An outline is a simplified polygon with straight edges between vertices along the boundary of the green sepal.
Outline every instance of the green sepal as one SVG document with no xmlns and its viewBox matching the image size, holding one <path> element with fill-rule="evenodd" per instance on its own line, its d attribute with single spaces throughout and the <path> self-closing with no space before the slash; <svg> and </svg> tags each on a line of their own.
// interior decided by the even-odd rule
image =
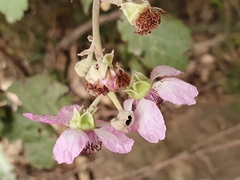
<svg viewBox="0 0 240 180">
<path fill-rule="evenodd" d="M 92 113 L 87 110 L 85 112 L 82 108 L 79 112 L 75 107 L 74 109 L 73 116 L 70 122 L 70 126 L 72 129 L 76 129 L 84 131 L 87 131 L 95 128 L 95 121 L 93 115 L 93 113 Z"/>
<path fill-rule="evenodd" d="M 152 87 L 152 81 L 141 73 L 136 71 L 133 71 L 130 84 L 125 90 L 129 96 L 133 99 L 138 100 L 146 96 L 150 91 Z"/>
<path fill-rule="evenodd" d="M 77 74 L 81 77 L 85 77 L 89 71 L 90 67 L 93 65 L 94 61 L 94 60 L 86 58 L 84 59 L 83 59 L 80 61 L 76 63 L 75 67 L 74 67 Z"/>
<path fill-rule="evenodd" d="M 121 5 L 121 9 L 131 25 L 135 25 L 134 24 L 136 20 L 142 12 L 145 9 L 151 7 L 150 3 L 147 1 L 143 1 L 142 3 L 126 2 Z"/>
<path fill-rule="evenodd" d="M 113 67 L 112 63 L 114 55 L 114 51 L 111 51 L 113 52 L 104 55 L 103 59 L 100 60 L 92 64 L 85 78 L 89 83 L 93 84 L 99 80 L 100 79 L 104 79 L 106 76 L 107 71 L 109 67 L 111 68 Z"/>
</svg>

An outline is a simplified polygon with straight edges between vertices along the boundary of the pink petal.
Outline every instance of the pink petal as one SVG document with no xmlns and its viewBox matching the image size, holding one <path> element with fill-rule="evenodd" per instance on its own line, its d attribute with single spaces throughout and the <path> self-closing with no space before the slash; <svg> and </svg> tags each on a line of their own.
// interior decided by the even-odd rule
<svg viewBox="0 0 240 180">
<path fill-rule="evenodd" d="M 153 81 L 154 79 L 159 78 L 168 77 L 177 76 L 183 73 L 183 72 L 180 71 L 175 69 L 175 68 L 168 66 L 162 65 L 164 66 L 158 66 L 153 69 L 150 75 L 150 79 Z"/>
<path fill-rule="evenodd" d="M 60 118 L 59 116 L 49 115 L 37 115 L 30 113 L 24 113 L 23 115 L 31 120 L 36 121 L 37 121 L 50 124 L 60 124 L 65 125 L 65 123 L 64 119 Z"/>
<path fill-rule="evenodd" d="M 96 127 L 102 127 L 107 126 L 111 126 L 111 125 L 108 121 L 100 120 L 96 120 Z"/>
<path fill-rule="evenodd" d="M 163 140 L 165 137 L 166 128 L 163 117 L 161 112 L 155 103 L 149 100 L 143 99 L 141 99 L 138 104 L 136 110 L 134 111 L 135 119 L 137 119 L 139 124 L 137 125 L 139 126 L 138 129 L 139 134 L 148 141 L 152 143 L 156 143 L 160 140 Z"/>
<path fill-rule="evenodd" d="M 24 113 L 23 115 L 31 120 L 36 121 L 37 121 L 50 124 L 57 124 L 68 125 L 73 115 L 73 110 L 75 106 L 78 109 L 76 110 L 80 110 L 80 106 L 76 105 L 71 105 L 73 106 L 63 106 L 60 111 L 59 110 L 58 116 L 52 115 L 37 115 L 30 113 Z"/>
<path fill-rule="evenodd" d="M 82 108 L 80 106 L 76 105 L 72 105 L 70 106 L 63 106 L 59 112 L 58 114 L 59 116 L 60 117 L 64 120 L 66 124 L 68 124 L 72 118 L 73 116 L 73 112 L 75 107 L 78 111 Z"/>
<path fill-rule="evenodd" d="M 153 84 L 153 89 L 155 89 L 158 93 L 160 97 L 164 100 L 171 102 L 175 104 L 183 104 L 192 105 L 196 103 L 195 99 L 194 98 L 198 95 L 198 91 L 196 87 L 179 79 L 175 78 L 165 78 Z"/>
<path fill-rule="evenodd" d="M 128 111 L 132 111 L 132 108 L 134 100 L 132 99 L 128 99 L 124 101 L 123 105 L 125 110 Z"/>
<path fill-rule="evenodd" d="M 89 140 L 87 134 L 80 130 L 78 130 L 68 129 L 64 131 L 57 140 L 55 145 L 53 149 L 53 153 L 56 160 L 59 164 L 61 163 L 65 163 L 70 164 L 73 162 L 74 158 L 78 156 L 86 145 L 86 144 L 88 141 Z"/>
<path fill-rule="evenodd" d="M 109 126 L 107 127 L 103 127 L 99 129 L 94 129 L 94 131 L 98 137 L 99 139 L 103 144 L 103 145 L 111 151 L 117 153 L 127 153 L 131 151 L 134 141 L 126 136 L 122 131 L 115 130 L 113 127 Z"/>
</svg>

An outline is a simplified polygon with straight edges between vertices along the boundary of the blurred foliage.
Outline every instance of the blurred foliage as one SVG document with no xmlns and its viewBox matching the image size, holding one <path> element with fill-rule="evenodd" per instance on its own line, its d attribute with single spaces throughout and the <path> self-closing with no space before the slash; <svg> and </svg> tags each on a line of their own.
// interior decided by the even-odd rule
<svg viewBox="0 0 240 180">
<path fill-rule="evenodd" d="M 211 5 L 214 5 L 218 7 L 219 8 L 223 8 L 224 4 L 225 3 L 221 0 L 210 0 Z"/>
<path fill-rule="evenodd" d="M 138 59 L 136 56 L 129 52 L 128 51 L 127 46 L 119 46 L 118 49 L 119 53 L 121 57 L 121 62 L 123 63 L 124 67 L 127 71 L 131 71 L 131 69 L 134 69 L 135 71 L 144 72 L 145 70 L 143 65 Z"/>
<path fill-rule="evenodd" d="M 69 105 L 71 101 L 71 96 L 63 96 L 68 90 L 67 86 L 64 85 L 52 80 L 49 76 L 45 75 L 39 75 L 27 79 L 25 82 L 15 82 L 8 90 L 18 95 L 24 106 L 19 107 L 17 111 L 9 116 L 3 117 L 4 127 L 2 131 L 3 136 L 7 137 L 11 141 L 17 140 L 18 138 L 22 139 L 24 148 L 25 154 L 31 164 L 36 167 L 41 168 L 50 168 L 54 165 L 54 161 L 52 157 L 52 149 L 54 144 L 56 140 L 56 135 L 54 130 L 48 125 L 41 123 L 34 122 L 24 117 L 23 113 L 27 112 L 31 112 L 35 114 L 53 114 L 57 115 L 57 113 L 63 105 Z"/>
<path fill-rule="evenodd" d="M 80 0 L 81 4 L 82 2 L 83 8 L 84 13 L 88 15 L 89 14 L 89 10 L 90 6 L 91 5 L 93 0 L 82 0 L 84 1 Z"/>
<path fill-rule="evenodd" d="M 235 66 L 232 70 L 228 72 L 226 76 L 227 80 L 227 82 L 225 86 L 226 91 L 229 93 L 239 93 L 240 91 L 240 66 L 239 64 Z"/>
<path fill-rule="evenodd" d="M 128 48 L 129 52 L 130 52 L 139 57 L 144 66 L 151 69 L 159 65 L 167 65 L 172 66 L 178 69 L 185 69 L 188 63 L 188 57 L 184 54 L 190 49 L 192 45 L 190 32 L 188 28 L 182 24 L 180 20 L 175 19 L 171 18 L 162 18 L 162 21 L 159 27 L 155 30 L 149 35 L 145 36 L 134 35 L 134 30 L 132 26 L 128 22 L 124 17 L 123 21 L 119 21 L 118 28 L 122 37 L 123 41 L 127 43 Z"/>
<path fill-rule="evenodd" d="M 12 171 L 13 169 L 13 165 L 9 163 L 6 157 L 1 144 L 0 142 L 0 168 L 1 166 L 0 171 L 0 179 L 3 180 L 15 180 L 16 178 L 16 177 Z"/>
<path fill-rule="evenodd" d="M 22 18 L 24 14 L 24 11 L 27 10 L 28 6 L 28 0 L 8 0 L 7 4 L 5 0 L 0 0 L 0 12 L 1 12 L 5 15 L 7 20 L 9 23 L 13 23 Z"/>
<path fill-rule="evenodd" d="M 11 55 L 19 59 L 23 60 L 27 60 L 32 66 L 37 64 L 37 68 L 32 69 L 34 74 L 37 73 L 42 72 L 45 67 L 49 67 L 52 68 L 50 59 L 45 58 L 48 52 L 53 53 L 54 49 L 56 45 L 63 36 L 64 33 L 70 29 L 75 27 L 86 20 L 86 16 L 84 14 L 81 10 L 81 5 L 79 1 L 74 1 L 74 4 L 64 0 L 60 0 L 56 3 L 52 1 L 43 0 L 41 1 L 29 0 L 29 9 L 25 13 L 24 17 L 19 21 L 13 24 L 9 24 L 5 20 L 4 16 L 0 15 L 0 35 L 6 42 L 5 50 Z"/>
</svg>

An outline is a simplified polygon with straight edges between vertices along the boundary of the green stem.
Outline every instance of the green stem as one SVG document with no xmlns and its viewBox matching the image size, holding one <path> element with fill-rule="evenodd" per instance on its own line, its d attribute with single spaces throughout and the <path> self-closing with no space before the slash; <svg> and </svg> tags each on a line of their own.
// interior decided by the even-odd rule
<svg viewBox="0 0 240 180">
<path fill-rule="evenodd" d="M 123 0 L 100 0 L 103 2 L 113 4 L 118 6 L 122 4 Z"/>
<path fill-rule="evenodd" d="M 94 48 L 96 48 L 99 52 L 100 53 L 102 54 L 102 48 L 100 36 L 99 25 L 99 21 L 100 5 L 100 0 L 93 0 L 92 18 L 92 28 L 93 42 L 92 42 L 94 46 Z"/>
<path fill-rule="evenodd" d="M 94 107 L 98 107 L 97 106 L 103 98 L 104 96 L 102 94 L 98 96 L 92 103 L 89 107 L 90 110 L 94 110 L 96 108 Z"/>
<path fill-rule="evenodd" d="M 109 97 L 112 101 L 118 110 L 119 111 L 123 110 L 123 109 L 115 94 L 114 92 L 109 92 L 108 95 Z"/>
</svg>

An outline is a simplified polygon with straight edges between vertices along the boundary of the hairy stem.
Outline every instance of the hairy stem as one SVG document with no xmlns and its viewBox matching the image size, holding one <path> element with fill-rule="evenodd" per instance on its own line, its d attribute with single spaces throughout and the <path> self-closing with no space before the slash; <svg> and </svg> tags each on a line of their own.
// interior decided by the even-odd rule
<svg viewBox="0 0 240 180">
<path fill-rule="evenodd" d="M 98 53 L 100 53 L 101 56 L 103 56 L 102 53 L 102 48 L 100 36 L 99 25 L 99 21 L 100 5 L 100 0 L 93 0 L 92 18 L 92 28 L 93 42 L 92 42 Z"/>
<path fill-rule="evenodd" d="M 93 101 L 89 107 L 90 111 L 91 110 L 95 109 L 100 102 L 103 98 L 104 96 L 102 94 L 100 95 Z"/>
<path fill-rule="evenodd" d="M 108 95 L 109 97 L 112 101 L 118 110 L 119 111 L 121 111 L 123 109 L 115 94 L 114 92 L 109 92 Z"/>
<path fill-rule="evenodd" d="M 122 4 L 121 3 L 124 1 L 122 0 L 102 0 L 102 2 L 113 4 L 118 6 Z"/>
</svg>

